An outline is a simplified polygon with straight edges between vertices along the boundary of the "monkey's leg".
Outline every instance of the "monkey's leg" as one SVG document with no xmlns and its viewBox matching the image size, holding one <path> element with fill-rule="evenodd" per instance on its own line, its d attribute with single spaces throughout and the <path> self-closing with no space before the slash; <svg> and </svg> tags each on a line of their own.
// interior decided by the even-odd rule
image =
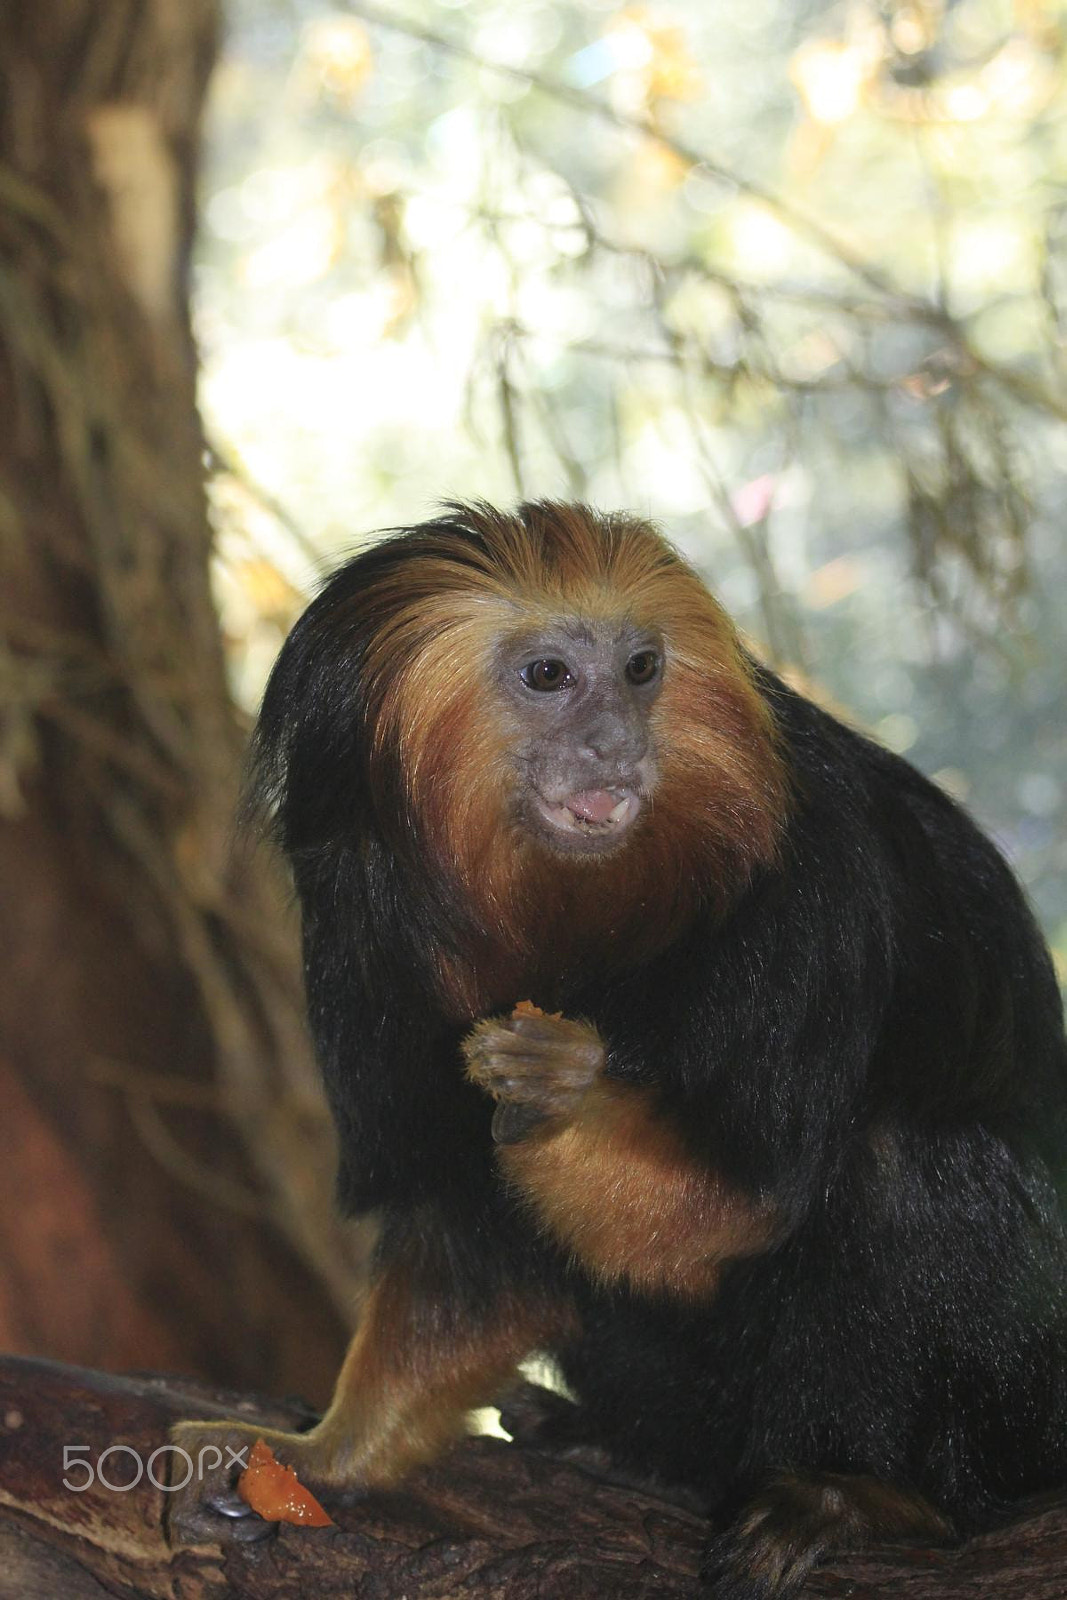
<svg viewBox="0 0 1067 1600">
<path fill-rule="evenodd" d="M 777 1219 L 772 1205 L 741 1195 L 689 1154 L 679 1133 L 657 1109 L 654 1091 L 606 1077 L 604 1046 L 593 1027 L 567 1018 L 522 1016 L 480 1022 L 464 1044 L 469 1076 L 499 1101 L 493 1124 L 500 1166 L 512 1185 L 524 1194 L 550 1233 L 575 1254 L 594 1275 L 608 1282 L 626 1278 L 637 1287 L 699 1297 L 712 1293 L 724 1261 L 764 1250 L 774 1241 Z"/>
<path fill-rule="evenodd" d="M 281 1462 L 294 1467 L 302 1480 L 316 1485 L 381 1487 L 396 1483 L 411 1467 L 429 1460 L 462 1431 L 468 1410 L 493 1400 L 531 1351 L 555 1342 L 570 1326 L 570 1309 L 533 1291 L 505 1290 L 476 1307 L 449 1289 L 440 1270 L 421 1272 L 404 1258 L 386 1263 L 369 1297 L 347 1355 L 328 1411 L 314 1428 L 303 1435 L 266 1429 L 236 1421 L 177 1423 L 171 1441 L 187 1453 L 195 1469 L 189 1483 L 173 1494 L 169 1517 L 171 1537 L 183 1542 L 224 1537 L 255 1538 L 270 1530 L 234 1496 L 233 1486 L 251 1444 L 263 1437 Z"/>
<path fill-rule="evenodd" d="M 737 1521 L 707 1546 L 702 1567 L 703 1580 L 714 1585 L 715 1600 L 787 1600 L 799 1590 L 814 1566 L 827 1559 L 880 1543 L 943 1544 L 955 1537 L 951 1523 L 918 1493 L 867 1475 L 824 1473 L 779 1475 L 746 1507 Z"/>
</svg>

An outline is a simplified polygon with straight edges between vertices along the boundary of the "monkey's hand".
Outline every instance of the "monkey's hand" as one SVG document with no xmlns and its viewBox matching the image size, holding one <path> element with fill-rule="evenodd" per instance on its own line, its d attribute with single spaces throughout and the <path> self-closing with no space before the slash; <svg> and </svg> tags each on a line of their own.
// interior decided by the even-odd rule
<svg viewBox="0 0 1067 1600">
<path fill-rule="evenodd" d="M 463 1043 L 468 1077 L 498 1102 L 493 1121 L 493 1138 L 500 1144 L 516 1143 L 547 1122 L 555 1124 L 573 1118 L 604 1066 L 605 1046 L 593 1026 L 565 1018 L 522 1014 L 482 1020 Z"/>
</svg>

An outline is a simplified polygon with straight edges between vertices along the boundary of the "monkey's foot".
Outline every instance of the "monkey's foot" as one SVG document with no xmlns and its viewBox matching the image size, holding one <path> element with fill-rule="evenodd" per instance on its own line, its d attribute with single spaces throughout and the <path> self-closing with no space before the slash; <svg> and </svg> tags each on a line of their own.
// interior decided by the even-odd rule
<svg viewBox="0 0 1067 1600">
<path fill-rule="evenodd" d="M 800 1590 L 813 1567 L 834 1556 L 879 1543 L 946 1543 L 955 1536 L 950 1522 L 918 1493 L 868 1476 L 822 1473 L 806 1476 L 782 1474 L 747 1506 L 737 1521 L 707 1545 L 700 1575 L 713 1587 L 716 1600 L 788 1600 Z"/>
<path fill-rule="evenodd" d="M 237 1480 L 248 1465 L 252 1447 L 258 1439 L 264 1440 L 281 1463 L 295 1468 L 302 1482 L 328 1481 L 311 1436 L 284 1432 L 241 1422 L 208 1422 L 191 1421 L 178 1423 L 171 1429 L 171 1485 L 165 1514 L 168 1540 L 175 1545 L 211 1542 L 256 1542 L 270 1537 L 277 1532 L 277 1523 L 264 1520 L 237 1494 Z"/>
<path fill-rule="evenodd" d="M 561 1017 L 522 1015 L 479 1021 L 463 1045 L 468 1077 L 499 1101 L 493 1121 L 493 1134 L 498 1143 L 516 1143 L 546 1121 L 572 1118 L 604 1065 L 605 1053 L 601 1038 L 589 1024 Z"/>
</svg>

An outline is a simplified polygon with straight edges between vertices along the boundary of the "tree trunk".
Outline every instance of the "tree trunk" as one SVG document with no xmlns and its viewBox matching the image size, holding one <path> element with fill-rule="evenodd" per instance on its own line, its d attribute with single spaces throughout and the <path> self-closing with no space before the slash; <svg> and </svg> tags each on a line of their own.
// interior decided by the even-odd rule
<svg viewBox="0 0 1067 1600">
<path fill-rule="evenodd" d="M 189 1368 L 238 1383 L 324 1396 L 337 1364 L 362 1244 L 332 1221 L 332 1143 L 303 1029 L 292 933 L 263 856 L 230 849 L 243 741 L 229 698 L 208 569 L 211 552 L 187 296 L 199 123 L 219 25 L 215 0 L 5 0 L 0 10 L 0 942 L 0 1114 L 7 1138 L 0 1173 L 0 1343 L 99 1365 Z"/>
<path fill-rule="evenodd" d="M 297 1426 L 307 1418 L 295 1409 L 160 1378 L 122 1379 L 42 1363 L 0 1360 L 0 1600 L 62 1595 L 65 1600 L 104 1600 L 105 1595 L 158 1600 L 292 1600 L 292 1596 L 430 1600 L 650 1600 L 654 1596 L 698 1597 L 698 1557 L 709 1528 L 691 1506 L 649 1486 L 612 1479 L 593 1467 L 534 1448 L 487 1438 L 466 1441 L 400 1490 L 326 1500 L 336 1526 L 316 1530 L 283 1525 L 262 1544 L 168 1548 L 163 1521 L 167 1478 L 167 1457 L 152 1455 L 165 1442 L 168 1424 L 179 1416 L 244 1413 L 268 1426 Z M 1067 1569 L 1067 1499 L 1062 1494 L 1026 1508 L 1016 1522 L 955 1549 L 883 1548 L 818 1571 L 804 1588 L 802 1600 L 851 1596 L 880 1600 L 1062 1600 Z M 521 1397 L 530 1417 L 537 1411 L 538 1390 Z"/>
</svg>

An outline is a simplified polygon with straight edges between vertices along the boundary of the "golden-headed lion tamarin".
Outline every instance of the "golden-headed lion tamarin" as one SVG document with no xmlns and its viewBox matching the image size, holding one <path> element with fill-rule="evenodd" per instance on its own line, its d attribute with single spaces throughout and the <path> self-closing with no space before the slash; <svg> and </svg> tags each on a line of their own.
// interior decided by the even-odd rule
<svg viewBox="0 0 1067 1600">
<path fill-rule="evenodd" d="M 542 502 L 508 515 L 469 505 L 381 541 L 336 572 L 293 630 L 272 673 L 256 737 L 257 775 L 301 898 L 309 1014 L 340 1136 L 342 1202 L 383 1215 L 376 1279 L 328 1413 L 309 1434 L 267 1437 L 313 1484 L 390 1484 L 457 1434 L 469 1407 L 490 1402 L 533 1349 L 551 1351 L 580 1403 L 582 1428 L 626 1464 L 700 1490 L 717 1525 L 705 1569 L 729 1600 L 789 1595 L 821 1556 L 875 1539 L 948 1538 L 986 1526 L 1023 1493 L 1067 1478 L 1067 1263 L 1062 1192 L 1067 1066 L 1061 1007 L 1047 952 L 1008 868 L 964 813 L 915 771 L 790 690 L 752 659 L 698 577 L 644 521 Z M 220 1478 L 187 1492 L 176 1520 L 202 1532 L 226 1504 Z M 247 1429 L 185 1423 L 178 1442 L 247 1442 Z"/>
</svg>

